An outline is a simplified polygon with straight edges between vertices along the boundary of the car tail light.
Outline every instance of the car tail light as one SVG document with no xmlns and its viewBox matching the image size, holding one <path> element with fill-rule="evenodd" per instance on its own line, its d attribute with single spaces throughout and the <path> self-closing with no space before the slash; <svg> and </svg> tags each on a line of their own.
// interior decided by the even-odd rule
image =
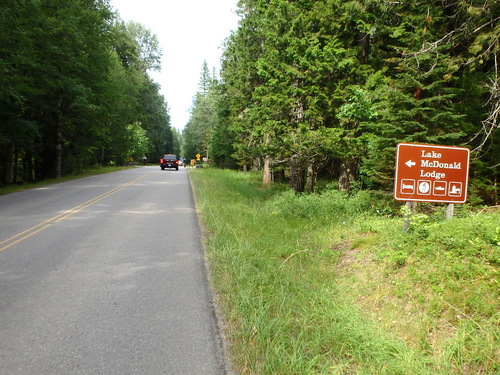
<svg viewBox="0 0 500 375">
<path fill-rule="evenodd" d="M 165 162 L 165 161 L 162 157 L 160 160 L 161 165 L 162 164 L 166 163 Z"/>
</svg>

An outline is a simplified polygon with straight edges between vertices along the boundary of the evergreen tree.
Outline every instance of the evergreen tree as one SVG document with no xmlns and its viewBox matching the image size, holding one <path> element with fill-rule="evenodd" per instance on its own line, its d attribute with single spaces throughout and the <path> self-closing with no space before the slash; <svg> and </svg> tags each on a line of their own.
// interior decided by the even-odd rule
<svg viewBox="0 0 500 375">
<path fill-rule="evenodd" d="M 215 99 L 215 105 L 216 121 L 215 121 L 210 140 L 209 151 L 212 163 L 220 168 L 235 168 L 236 164 L 233 155 L 235 151 L 233 146 L 235 137 L 235 133 L 229 130 L 230 126 L 230 117 L 231 113 L 229 108 L 230 104 L 230 99 L 227 93 L 226 86 L 220 84 L 213 88 Z"/>
<path fill-rule="evenodd" d="M 361 176 L 364 186 L 391 188 L 396 143 L 404 141 L 462 145 L 470 140 L 481 148 L 486 138 L 493 142 L 496 128 L 498 97 L 489 82 L 496 82 L 497 76 L 492 74 L 498 50 L 498 3 L 490 0 L 476 1 L 468 4 L 457 2 L 385 3 L 378 0 L 345 2 L 336 0 L 310 1 L 269 0 L 265 1 L 240 1 L 241 13 L 244 17 L 239 28 L 229 40 L 221 75 L 230 99 L 226 116 L 234 133 L 235 157 L 243 164 L 253 164 L 255 159 L 263 162 L 265 182 L 268 163 L 290 165 L 291 187 L 297 191 L 302 191 L 307 168 L 309 187 L 313 186 L 315 174 L 323 165 L 334 171 L 341 189 L 349 189 Z"/>
<path fill-rule="evenodd" d="M 224 83 L 228 101 L 227 112 L 227 131 L 234 135 L 234 158 L 240 166 L 246 169 L 253 164 L 254 160 L 260 157 L 258 149 L 262 138 L 255 133 L 253 120 L 250 115 L 250 110 L 255 104 L 253 93 L 256 87 L 263 82 L 258 73 L 256 65 L 258 58 L 263 52 L 262 48 L 265 38 L 259 25 L 264 16 L 261 7 L 257 7 L 257 1 L 240 1 L 240 14 L 245 17 L 241 20 L 239 29 L 229 37 L 223 56 L 221 76 Z M 255 119 L 257 125 L 260 119 Z"/>
<path fill-rule="evenodd" d="M 193 105 L 191 111 L 191 117 L 184 130 L 182 138 L 183 142 L 182 149 L 182 153 L 186 158 L 193 159 L 197 153 L 209 157 L 209 146 L 211 135 L 217 121 L 216 103 L 214 87 L 216 83 L 212 81 L 207 64 L 204 62 L 199 84 L 200 90 L 193 99 Z"/>
<path fill-rule="evenodd" d="M 126 162 L 137 147 L 146 137 L 155 141 L 148 147 L 156 150 L 165 147 L 172 139 L 166 104 L 147 74 L 148 70 L 158 68 L 161 53 L 155 36 L 139 24 L 126 24 L 121 21 L 114 22 L 114 16 L 105 0 L 71 0 L 64 2 L 50 0 L 36 1 L 7 0 L 0 4 L 0 41 L 2 48 L 0 55 L 0 149 L 1 182 L 32 181 L 74 172 L 97 163 Z M 145 136 L 137 128 L 137 123 L 147 132 Z"/>
<path fill-rule="evenodd" d="M 203 61 L 202 69 L 199 84 L 199 88 L 200 92 L 204 95 L 206 95 L 210 89 L 212 85 L 212 79 L 210 76 L 210 74 L 208 66 L 205 59 L 204 63 Z"/>
<path fill-rule="evenodd" d="M 14 102 L 7 99 L 13 106 L 6 123 L 30 124 L 37 131 L 32 134 L 33 144 L 28 149 L 12 148 L 23 154 L 24 164 L 34 166 L 27 169 L 34 171 L 36 179 L 58 176 L 65 172 L 63 161 L 63 150 L 69 140 L 80 137 L 83 132 L 91 138 L 95 134 L 91 126 L 98 111 L 97 94 L 102 89 L 107 69 L 109 53 L 107 49 L 110 12 L 102 1 L 73 0 L 63 3 L 46 0 L 39 2 L 7 1 L 0 6 L 7 28 L 13 27 L 12 31 L 7 31 L 6 35 L 21 43 L 14 49 L 7 49 L 3 57 L 3 65 L 12 77 L 24 77 L 22 85 L 11 86 L 2 96 L 7 98 L 13 94 L 18 98 Z M 10 139 L 9 143 L 16 144 L 17 138 Z M 17 162 L 17 156 L 10 159 Z M 33 176 L 24 176 L 31 180 Z"/>
</svg>

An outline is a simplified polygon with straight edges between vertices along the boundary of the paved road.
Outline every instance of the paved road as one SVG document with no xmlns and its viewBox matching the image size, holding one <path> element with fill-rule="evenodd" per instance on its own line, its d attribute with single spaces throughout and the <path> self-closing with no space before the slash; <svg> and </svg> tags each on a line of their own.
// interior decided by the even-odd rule
<svg viewBox="0 0 500 375">
<path fill-rule="evenodd" d="M 223 374 L 225 366 L 204 266 L 204 258 L 188 176 L 185 169 L 161 171 L 159 167 L 141 167 L 129 170 L 62 183 L 0 197 L 0 374 L 121 374 Z"/>
</svg>

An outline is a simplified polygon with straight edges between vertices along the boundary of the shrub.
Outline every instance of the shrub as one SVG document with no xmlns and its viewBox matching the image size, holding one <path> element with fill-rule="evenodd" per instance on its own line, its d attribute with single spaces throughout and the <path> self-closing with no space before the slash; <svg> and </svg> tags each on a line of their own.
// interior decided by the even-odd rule
<svg viewBox="0 0 500 375">
<path fill-rule="evenodd" d="M 367 192 L 361 191 L 351 196 L 346 193 L 331 189 L 333 190 L 326 190 L 320 194 L 305 194 L 297 195 L 291 190 L 283 192 L 269 201 L 268 205 L 271 211 L 287 217 L 293 216 L 302 218 L 318 220 L 320 222 L 335 221 L 343 221 L 375 211 L 370 194 Z"/>
</svg>

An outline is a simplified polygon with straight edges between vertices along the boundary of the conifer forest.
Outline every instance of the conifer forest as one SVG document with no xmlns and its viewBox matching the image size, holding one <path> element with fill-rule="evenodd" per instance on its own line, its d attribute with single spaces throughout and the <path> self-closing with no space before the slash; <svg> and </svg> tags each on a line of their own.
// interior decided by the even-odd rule
<svg viewBox="0 0 500 375">
<path fill-rule="evenodd" d="M 190 119 L 180 135 L 170 124 L 167 104 L 148 72 L 159 68 L 162 50 L 155 35 L 139 24 L 122 22 L 105 0 L 4 0 L 0 6 L 0 164 L 2 185 L 62 176 L 91 166 L 127 163 L 130 157 L 146 156 L 152 161 L 170 151 L 190 160 L 199 152 L 215 167 L 262 171 L 264 184 L 283 179 L 295 192 L 314 191 L 318 180 L 329 179 L 341 190 L 393 190 L 396 144 L 404 142 L 466 147 L 471 150 L 469 200 L 475 204 L 499 205 L 500 153 L 500 3 L 496 0 L 351 0 L 242 0 L 238 1 L 239 27 L 226 38 L 220 72 L 211 71 L 205 63 L 202 67 L 199 90 L 194 96 Z"/>
</svg>

